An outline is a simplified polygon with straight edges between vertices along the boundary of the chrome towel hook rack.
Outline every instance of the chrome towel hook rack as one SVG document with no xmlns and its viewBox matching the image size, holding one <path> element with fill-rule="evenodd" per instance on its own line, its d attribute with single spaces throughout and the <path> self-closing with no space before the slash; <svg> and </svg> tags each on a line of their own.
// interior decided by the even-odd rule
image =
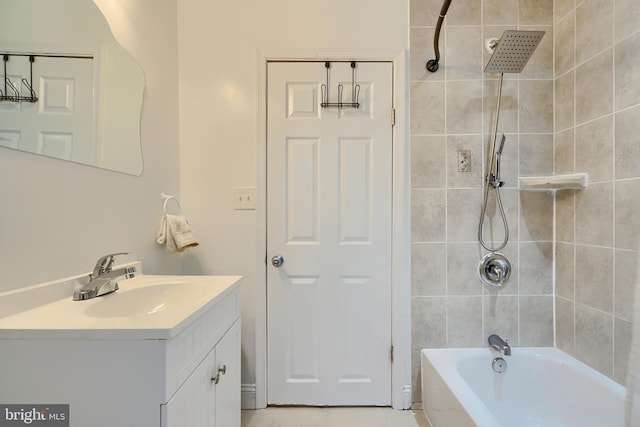
<svg viewBox="0 0 640 427">
<path fill-rule="evenodd" d="M 21 96 L 18 90 L 7 75 L 7 64 L 9 60 L 10 54 L 3 54 L 3 71 L 4 91 L 0 88 L 0 101 L 21 102 L 25 102 L 34 103 L 38 101 L 38 97 L 33 89 L 33 64 L 35 61 L 35 55 L 29 55 L 30 69 L 30 77 L 28 81 L 25 77 L 21 79 L 22 84 L 26 89 L 29 94 L 28 96 Z"/>
<path fill-rule="evenodd" d="M 19 102 L 25 102 L 34 103 L 38 101 L 38 97 L 33 87 L 33 69 L 36 57 L 45 58 L 59 58 L 82 59 L 93 59 L 92 55 L 73 55 L 37 53 L 2 53 L 3 65 L 3 81 L 0 85 L 0 101 Z M 22 78 L 21 81 L 23 87 L 28 93 L 26 96 L 21 94 L 9 77 L 8 72 L 8 63 L 11 57 L 28 57 L 29 61 L 30 73 L 29 80 Z"/>
<path fill-rule="evenodd" d="M 359 99 L 360 85 L 356 84 L 355 79 L 356 62 L 352 60 L 350 64 L 352 72 L 352 87 L 351 102 L 343 102 L 343 84 L 338 84 L 338 102 L 329 102 L 329 93 L 328 89 L 329 85 L 329 77 L 330 61 L 325 61 L 326 75 L 326 84 L 321 85 L 322 98 L 321 107 L 323 108 L 332 107 L 345 108 L 343 107 L 360 108 Z"/>
</svg>

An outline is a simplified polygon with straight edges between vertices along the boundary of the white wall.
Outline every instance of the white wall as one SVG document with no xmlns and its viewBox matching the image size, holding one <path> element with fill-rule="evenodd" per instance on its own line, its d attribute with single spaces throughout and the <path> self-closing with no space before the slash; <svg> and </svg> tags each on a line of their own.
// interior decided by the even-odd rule
<svg viewBox="0 0 640 427">
<path fill-rule="evenodd" d="M 242 293 L 243 342 L 243 385 L 256 383 L 256 329 L 265 319 L 256 318 L 256 298 L 264 281 L 256 276 L 256 241 L 265 237 L 257 235 L 256 211 L 233 211 L 232 204 L 232 187 L 253 187 L 265 184 L 257 181 L 259 142 L 259 83 L 264 76 L 260 76 L 259 52 L 280 49 L 299 52 L 311 57 L 320 52 L 358 49 L 365 57 L 368 51 L 390 51 L 400 53 L 408 49 L 408 1 L 393 2 L 358 0 L 293 1 L 243 2 L 191 0 L 180 0 L 178 7 L 178 32 L 180 63 L 180 158 L 182 207 L 188 212 L 202 244 L 196 256 L 189 259 L 188 268 L 189 273 L 222 274 L 241 274 L 245 276 Z"/>
<path fill-rule="evenodd" d="M 160 191 L 179 194 L 178 129 L 177 46 L 176 0 L 96 0 L 108 19 L 116 36 L 144 69 L 146 80 L 145 98 L 143 104 L 141 133 L 144 171 L 140 178 L 8 149 L 0 149 L 0 272 L 0 291 L 6 290 L 89 271 L 98 257 L 112 251 L 128 250 L 135 252 L 128 259 L 142 259 L 146 272 L 180 272 L 179 257 L 166 255 L 155 242 L 155 233 L 161 214 Z"/>
</svg>

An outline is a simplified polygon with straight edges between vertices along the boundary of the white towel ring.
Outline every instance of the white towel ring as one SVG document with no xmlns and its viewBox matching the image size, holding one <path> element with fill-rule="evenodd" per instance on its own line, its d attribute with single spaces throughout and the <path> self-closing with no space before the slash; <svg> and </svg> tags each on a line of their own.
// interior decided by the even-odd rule
<svg viewBox="0 0 640 427">
<path fill-rule="evenodd" d="M 163 209 L 165 217 L 167 214 L 167 204 L 170 200 L 174 200 L 177 205 L 179 209 L 179 214 L 181 211 L 181 206 L 179 202 L 174 196 L 165 194 L 166 193 L 162 192 L 161 197 L 163 201 Z"/>
</svg>

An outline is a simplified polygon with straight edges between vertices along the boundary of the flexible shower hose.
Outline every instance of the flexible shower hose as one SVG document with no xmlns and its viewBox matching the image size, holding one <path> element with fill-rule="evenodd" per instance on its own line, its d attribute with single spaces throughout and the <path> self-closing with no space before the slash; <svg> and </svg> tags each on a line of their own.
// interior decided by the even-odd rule
<svg viewBox="0 0 640 427">
<path fill-rule="evenodd" d="M 489 191 L 491 186 L 488 177 L 485 184 L 485 189 L 479 224 L 478 229 L 478 239 L 483 248 L 491 252 L 496 252 L 501 250 L 507 245 L 509 237 L 509 231 L 506 217 L 500 195 L 499 187 L 494 187 L 496 194 L 496 201 L 501 215 L 504 228 L 504 239 L 501 245 L 497 247 L 491 247 L 484 241 L 483 234 L 483 226 L 486 213 Z"/>
<path fill-rule="evenodd" d="M 509 232 L 507 220 L 501 199 L 499 189 L 502 184 L 499 180 L 499 172 L 498 168 L 496 150 L 495 150 L 502 92 L 504 73 L 501 73 L 499 79 L 496 114 L 492 135 L 493 135 L 492 142 L 487 153 L 487 158 L 485 186 L 484 196 L 478 228 L 478 239 L 483 248 L 491 252 L 496 252 L 501 250 L 507 245 L 509 237 Z M 483 238 L 483 227 L 486 214 L 488 198 L 490 187 L 493 187 L 496 193 L 496 201 L 501 215 L 504 228 L 504 239 L 501 245 L 495 248 L 488 245 Z M 493 171 L 498 178 L 496 186 L 492 180 Z M 504 135 L 503 137 L 502 145 L 504 145 Z M 498 150 L 502 152 L 502 147 Z"/>
</svg>

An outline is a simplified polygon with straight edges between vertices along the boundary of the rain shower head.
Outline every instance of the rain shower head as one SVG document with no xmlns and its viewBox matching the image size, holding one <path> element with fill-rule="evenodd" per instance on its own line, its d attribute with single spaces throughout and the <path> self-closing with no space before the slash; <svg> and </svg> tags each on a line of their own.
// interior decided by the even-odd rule
<svg viewBox="0 0 640 427">
<path fill-rule="evenodd" d="M 503 34 L 483 72 L 490 73 L 521 73 L 528 61 L 540 42 L 545 33 L 544 31 L 533 31 L 507 30 Z"/>
</svg>

